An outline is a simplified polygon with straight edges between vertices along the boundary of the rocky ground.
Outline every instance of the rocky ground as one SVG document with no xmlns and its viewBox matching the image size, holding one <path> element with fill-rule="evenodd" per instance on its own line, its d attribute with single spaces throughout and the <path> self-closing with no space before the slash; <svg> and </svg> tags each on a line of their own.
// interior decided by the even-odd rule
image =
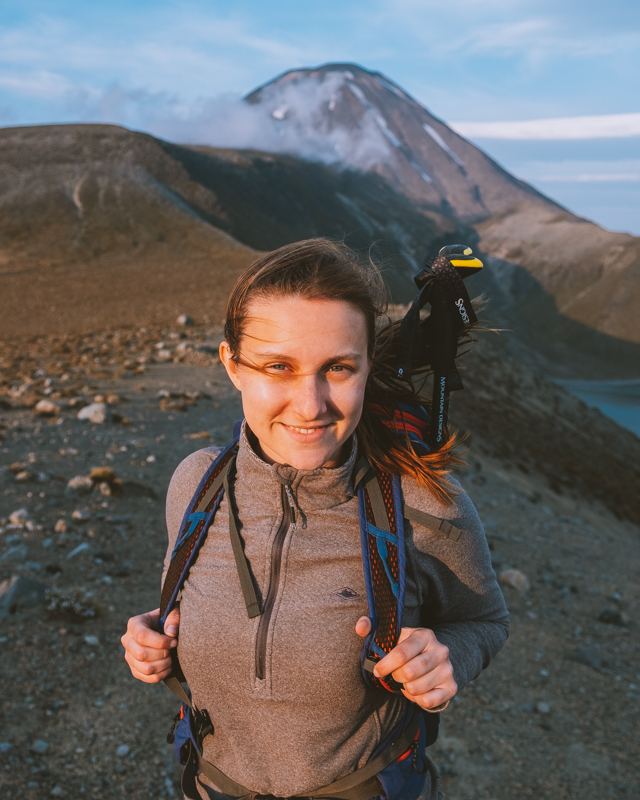
<svg viewBox="0 0 640 800">
<path fill-rule="evenodd" d="M 215 357 L 216 331 L 177 325 L 172 329 L 141 329 L 4 343 L 0 390 L 0 643 L 1 661 L 0 791 L 2 798 L 87 797 L 140 799 L 179 797 L 179 774 L 165 738 L 176 704 L 165 688 L 144 685 L 132 679 L 118 643 L 130 615 L 157 606 L 165 539 L 163 498 L 173 469 L 184 456 L 201 446 L 228 441 L 233 423 L 241 414 L 239 402 Z M 477 392 L 474 403 L 482 429 L 472 427 L 469 408 L 459 406 L 465 427 L 472 431 L 469 466 L 460 476 L 484 520 L 492 554 L 512 615 L 512 635 L 504 651 L 443 715 L 441 737 L 433 749 L 448 800 L 489 800 L 500 798 L 635 798 L 640 794 L 637 772 L 640 686 L 637 569 L 640 541 L 633 503 L 622 513 L 602 496 L 589 496 L 594 462 L 605 460 L 604 450 L 582 456 L 585 478 L 579 476 L 580 462 L 572 462 L 573 480 L 559 488 L 536 445 L 541 441 L 535 430 L 525 430 L 526 446 L 499 459 L 496 444 L 483 440 L 483 430 L 502 428 L 511 440 L 514 418 Z M 584 417 L 584 426 L 612 442 L 612 427 L 555 389 L 549 407 Z M 78 411 L 94 403 L 87 420 L 78 419 Z M 533 387 L 527 397 L 532 410 L 536 402 Z"/>
</svg>

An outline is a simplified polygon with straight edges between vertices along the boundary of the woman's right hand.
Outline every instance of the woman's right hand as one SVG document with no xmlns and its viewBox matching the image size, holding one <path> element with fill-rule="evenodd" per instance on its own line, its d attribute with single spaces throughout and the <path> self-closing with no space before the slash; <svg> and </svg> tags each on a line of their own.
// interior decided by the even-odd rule
<svg viewBox="0 0 640 800">
<path fill-rule="evenodd" d="M 171 649 L 176 647 L 180 620 L 179 608 L 175 607 L 166 619 L 164 627 L 164 634 L 157 631 L 160 614 L 159 609 L 136 616 L 129 619 L 126 632 L 121 638 L 121 642 L 125 650 L 125 658 L 134 677 L 146 683 L 158 683 L 168 676 L 172 671 Z"/>
</svg>

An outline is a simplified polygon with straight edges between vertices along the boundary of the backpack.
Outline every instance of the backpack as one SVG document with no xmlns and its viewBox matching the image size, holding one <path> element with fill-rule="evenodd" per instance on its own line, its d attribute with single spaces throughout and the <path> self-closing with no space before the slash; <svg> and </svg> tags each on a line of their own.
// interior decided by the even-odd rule
<svg viewBox="0 0 640 800">
<path fill-rule="evenodd" d="M 404 534 L 404 517 L 456 539 L 462 532 L 450 523 L 403 504 L 399 478 L 373 469 L 363 457 L 354 467 L 354 484 L 357 489 L 364 574 L 372 628 L 363 645 L 361 663 L 363 679 L 370 688 L 399 692 L 402 687 L 390 676 L 378 678 L 371 674 L 375 664 L 395 647 L 399 636 L 404 605 L 406 566 Z M 424 712 L 412 704 L 401 723 L 379 747 L 368 764 L 346 778 L 318 791 L 318 797 L 330 795 L 348 800 L 367 800 L 381 794 L 389 800 L 416 797 L 423 788 L 427 767 L 424 751 L 438 738 L 439 714 Z M 204 475 L 185 513 L 163 586 L 160 610 L 161 629 L 177 599 L 191 567 L 196 560 L 225 492 L 229 492 L 238 447 L 239 433 L 236 428 L 234 440 L 223 449 Z M 205 736 L 214 734 L 214 726 L 206 709 L 199 709 L 192 703 L 176 660 L 174 673 L 164 682 L 183 702 L 168 737 L 184 770 L 181 787 L 187 797 L 199 798 L 194 777 L 202 771 L 226 794 L 238 798 L 250 795 L 250 790 L 234 782 L 202 757 L 202 743 Z M 229 530 L 248 618 L 259 616 L 261 611 L 234 515 L 230 511 Z M 428 416 L 423 408 L 397 404 L 394 418 L 380 416 L 385 425 L 406 431 L 415 442 L 421 442 L 428 426 Z"/>
<path fill-rule="evenodd" d="M 434 371 L 433 407 L 434 427 L 424 407 L 395 403 L 392 410 L 371 404 L 370 408 L 385 426 L 408 437 L 414 447 L 436 450 L 442 443 L 447 421 L 449 392 L 463 387 L 455 366 L 458 331 L 477 320 L 461 279 L 483 267 L 466 246 L 456 245 L 441 249 L 439 256 L 414 279 L 420 291 L 400 329 L 401 357 L 397 371 L 398 378 L 410 380 L 412 367 L 423 337 L 420 309 L 429 301 L 433 310 L 427 325 L 433 343 L 425 349 Z M 374 469 L 364 457 L 354 467 L 354 485 L 357 489 L 363 564 L 372 630 L 364 641 L 361 657 L 362 677 L 369 688 L 398 693 L 403 687 L 390 676 L 379 678 L 371 674 L 377 662 L 394 648 L 400 635 L 406 580 L 404 518 L 457 540 L 462 532 L 451 523 L 403 504 L 400 477 Z M 346 777 L 304 795 L 308 798 L 332 797 L 336 800 L 413 800 L 423 791 L 429 764 L 425 751 L 438 737 L 439 716 L 410 703 L 401 722 L 375 750 L 369 762 Z M 188 574 L 199 553 L 225 493 L 231 498 L 231 485 L 240 434 L 240 423 L 236 423 L 233 441 L 223 449 L 203 477 L 185 513 L 163 585 L 160 608 L 160 630 L 174 606 Z M 204 737 L 214 734 L 214 726 L 206 709 L 198 709 L 192 701 L 173 650 L 174 672 L 163 682 L 183 702 L 167 738 L 183 768 L 182 789 L 186 797 L 198 800 L 197 773 L 205 774 L 223 793 L 240 800 L 254 800 L 256 793 L 229 778 L 202 756 Z M 262 614 L 232 507 L 229 501 L 229 533 L 248 616 L 253 618 Z M 430 427 L 430 445 L 425 444 Z"/>
</svg>

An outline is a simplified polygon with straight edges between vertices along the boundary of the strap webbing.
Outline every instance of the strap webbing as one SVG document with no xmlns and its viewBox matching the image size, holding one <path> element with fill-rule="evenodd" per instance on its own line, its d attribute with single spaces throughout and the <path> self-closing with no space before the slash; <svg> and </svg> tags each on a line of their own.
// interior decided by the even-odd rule
<svg viewBox="0 0 640 800">
<path fill-rule="evenodd" d="M 200 500 L 194 510 L 194 512 L 204 512 L 212 499 L 214 498 L 223 484 L 231 463 L 235 461 L 235 456 L 234 456 L 216 478 L 207 491 Z"/>
<path fill-rule="evenodd" d="M 191 700 L 181 683 L 175 676 L 171 675 L 163 680 L 166 687 L 171 691 L 185 704 L 190 708 L 193 709 Z"/>
<path fill-rule="evenodd" d="M 419 728 L 421 712 L 417 709 L 410 724 L 397 741 L 369 763 L 346 776 L 328 785 L 307 793 L 300 797 L 335 800 L 369 800 L 380 794 L 380 784 L 375 776 L 406 751 L 414 740 Z M 251 800 L 256 794 L 227 776 L 193 749 L 193 760 L 189 759 L 183 775 L 183 788 L 195 786 L 194 766 L 212 782 L 221 792 L 239 800 Z M 185 791 L 188 797 L 192 796 Z"/>
<path fill-rule="evenodd" d="M 444 533 L 446 536 L 454 541 L 458 541 L 462 533 L 462 530 L 453 525 L 450 521 L 436 517 L 427 513 L 411 507 L 407 505 L 403 505 L 403 516 L 413 522 L 415 522 L 427 528 Z"/>
<path fill-rule="evenodd" d="M 357 488 L 362 479 L 366 476 L 368 472 L 372 471 L 372 469 L 367 458 L 363 456 L 361 456 L 356 463 L 354 470 L 354 490 L 357 490 Z"/>
<path fill-rule="evenodd" d="M 224 485 L 229 511 L 229 533 L 241 587 L 249 619 L 252 619 L 262 614 L 248 562 L 245 554 L 242 540 L 239 533 L 235 516 L 233 498 L 229 483 L 229 475 L 233 476 L 235 469 L 235 457 L 224 471 Z"/>
<path fill-rule="evenodd" d="M 387 512 L 378 480 L 374 472 L 367 482 L 366 487 L 374 516 L 375 526 L 381 530 L 389 532 L 391 531 Z"/>
</svg>

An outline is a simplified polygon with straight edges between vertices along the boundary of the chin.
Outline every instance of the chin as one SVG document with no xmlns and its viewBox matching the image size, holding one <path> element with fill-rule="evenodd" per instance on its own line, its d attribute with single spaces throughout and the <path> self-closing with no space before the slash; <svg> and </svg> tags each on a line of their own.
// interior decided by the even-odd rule
<svg viewBox="0 0 640 800">
<path fill-rule="evenodd" d="M 332 457 L 332 453 L 327 454 L 325 453 L 291 453 L 287 463 L 296 469 L 308 471 L 317 469 L 323 467 Z"/>
</svg>

